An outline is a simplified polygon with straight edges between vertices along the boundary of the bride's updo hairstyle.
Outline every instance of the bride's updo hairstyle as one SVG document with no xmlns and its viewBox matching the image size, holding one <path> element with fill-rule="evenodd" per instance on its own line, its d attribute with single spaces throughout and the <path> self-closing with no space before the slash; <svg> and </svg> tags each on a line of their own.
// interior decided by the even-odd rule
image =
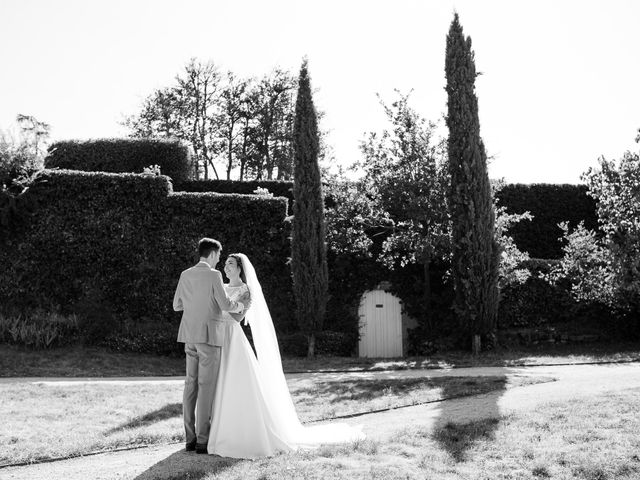
<svg viewBox="0 0 640 480">
<path fill-rule="evenodd" d="M 246 285 L 247 281 L 244 269 L 242 264 L 241 257 L 237 254 L 231 254 L 230 253 L 229 258 L 234 258 L 238 267 L 240 270 L 240 278 Z"/>
</svg>

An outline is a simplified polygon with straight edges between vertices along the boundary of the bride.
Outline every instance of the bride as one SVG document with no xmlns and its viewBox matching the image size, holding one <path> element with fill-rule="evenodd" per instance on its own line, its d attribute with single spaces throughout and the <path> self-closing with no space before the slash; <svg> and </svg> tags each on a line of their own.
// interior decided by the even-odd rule
<svg viewBox="0 0 640 480">
<path fill-rule="evenodd" d="M 306 427 L 300 423 L 284 376 L 277 340 L 272 320 L 253 266 L 245 254 L 232 254 L 227 259 L 224 270 L 230 281 L 224 286 L 230 299 L 240 298 L 248 289 L 251 299 L 251 307 L 246 313 L 245 322 L 250 323 L 256 354 L 255 355 L 238 321 L 238 316 L 224 312 L 226 339 L 222 349 L 220 368 L 212 410 L 208 453 L 228 457 L 253 459 L 326 443 L 340 443 L 361 439 L 365 436 L 360 430 L 344 424 L 334 424 Z"/>
</svg>

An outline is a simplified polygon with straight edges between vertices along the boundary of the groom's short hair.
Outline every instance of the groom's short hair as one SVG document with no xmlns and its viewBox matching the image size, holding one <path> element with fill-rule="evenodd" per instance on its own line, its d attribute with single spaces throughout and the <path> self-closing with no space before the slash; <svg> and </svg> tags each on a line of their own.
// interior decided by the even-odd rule
<svg viewBox="0 0 640 480">
<path fill-rule="evenodd" d="M 198 244 L 198 250 L 200 258 L 206 258 L 213 252 L 219 252 L 222 247 L 219 241 L 209 238 L 202 238 Z"/>
</svg>

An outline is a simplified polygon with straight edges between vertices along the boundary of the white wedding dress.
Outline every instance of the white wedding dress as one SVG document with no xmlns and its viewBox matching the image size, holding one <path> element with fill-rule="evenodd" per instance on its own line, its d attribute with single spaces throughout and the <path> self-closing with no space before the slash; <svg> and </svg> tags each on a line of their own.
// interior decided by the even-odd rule
<svg viewBox="0 0 640 480">
<path fill-rule="evenodd" d="M 273 323 L 253 267 L 245 255 L 241 255 L 242 264 L 248 284 L 237 287 L 224 286 L 229 297 L 237 301 L 249 288 L 252 304 L 244 320 L 250 322 L 257 359 L 239 323 L 225 312 L 224 317 L 226 335 L 222 350 L 220 367 L 212 410 L 208 452 L 226 457 L 254 459 L 303 448 L 310 448 L 327 443 L 341 443 L 363 439 L 364 435 L 360 429 L 337 423 L 310 427 L 303 426 L 298 419 L 285 379 Z"/>
</svg>

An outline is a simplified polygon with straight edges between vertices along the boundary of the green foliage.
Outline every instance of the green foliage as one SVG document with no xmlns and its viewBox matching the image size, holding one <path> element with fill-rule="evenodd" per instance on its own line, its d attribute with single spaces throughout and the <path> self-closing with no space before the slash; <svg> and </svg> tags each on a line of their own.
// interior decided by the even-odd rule
<svg viewBox="0 0 640 480">
<path fill-rule="evenodd" d="M 298 357 L 305 357 L 308 352 L 308 341 L 307 336 L 299 332 L 281 335 L 278 338 L 278 342 L 281 354 L 282 355 Z"/>
<path fill-rule="evenodd" d="M 560 259 L 563 254 L 562 244 L 560 240 L 563 234 L 557 224 L 566 221 L 572 229 L 582 221 L 587 229 L 596 230 L 598 226 L 596 211 L 596 202 L 587 193 L 587 185 L 551 184 L 505 184 L 496 193 L 497 205 L 511 214 L 522 214 L 529 211 L 533 218 L 529 221 L 516 223 L 510 230 L 510 234 L 518 248 L 534 258 Z"/>
<path fill-rule="evenodd" d="M 28 189 L 27 185 L 30 177 L 43 167 L 43 154 L 49 134 L 50 126 L 43 122 L 38 121 L 35 117 L 24 115 L 18 115 L 16 119 L 18 126 L 18 132 L 14 134 L 8 131 L 0 132 L 0 228 L 7 229 L 28 217 L 36 205 L 25 194 Z"/>
<path fill-rule="evenodd" d="M 148 175 L 154 175 L 158 176 L 162 174 L 160 166 L 156 164 L 155 164 L 144 168 L 142 173 Z"/>
<path fill-rule="evenodd" d="M 79 338 L 79 323 L 75 315 L 63 315 L 43 309 L 34 309 L 19 313 L 0 313 L 0 342 L 24 346 L 36 349 L 46 349 L 66 345 L 71 343 Z"/>
<path fill-rule="evenodd" d="M 523 264 L 532 273 L 525 283 L 510 285 L 503 290 L 499 314 L 499 327 L 502 332 L 523 331 L 521 342 L 527 343 L 536 337 L 553 338 L 557 341 L 572 335 L 594 334 L 602 338 L 613 339 L 624 339 L 637 338 L 639 332 L 637 321 L 614 306 L 606 304 L 595 291 L 597 285 L 589 285 L 589 278 L 581 284 L 577 272 L 599 256 L 590 254 L 599 249 L 590 249 L 585 243 L 592 233 L 581 228 L 568 235 L 571 246 L 567 246 L 568 255 L 575 262 L 571 265 L 567 259 L 557 260 L 531 259 Z M 600 287 L 604 290 L 610 289 L 606 283 L 600 283 Z M 590 268 L 584 275 L 591 275 Z"/>
<path fill-rule="evenodd" d="M 318 334 L 317 343 L 317 353 L 323 355 L 350 356 L 354 353 L 358 340 L 358 334 L 351 332 L 343 332 L 329 331 L 325 330 Z"/>
<path fill-rule="evenodd" d="M 328 250 L 338 255 L 371 257 L 373 242 L 372 237 L 380 233 L 388 231 L 391 222 L 387 217 L 386 213 L 381 210 L 373 199 L 373 193 L 367 190 L 367 185 L 361 182 L 354 182 L 334 175 L 324 181 L 325 190 L 325 211 L 327 242 Z"/>
<path fill-rule="evenodd" d="M 27 196 L 28 188 L 28 179 L 23 178 L 13 180 L 11 187 L 7 188 L 4 185 L 0 187 L 0 238 L 2 235 L 2 231 L 7 231 L 21 222 L 27 220 L 37 207 L 37 202 L 31 197 Z"/>
<path fill-rule="evenodd" d="M 571 234 L 570 232 L 568 222 L 562 222 L 559 226 L 563 233 L 565 244 L 563 248 L 564 256 L 545 277 L 552 285 L 562 282 L 568 282 L 572 297 L 577 301 L 592 302 L 599 302 L 604 304 L 613 305 L 614 299 L 614 272 L 612 266 L 612 260 L 610 252 L 597 237 L 596 232 L 586 229 L 581 221 Z"/>
<path fill-rule="evenodd" d="M 50 126 L 44 122 L 38 121 L 35 117 L 18 114 L 16 120 L 19 130 L 15 133 L 7 131 L 0 131 L 0 188 L 11 190 L 14 180 L 26 178 L 43 167 L 43 155 L 49 135 Z"/>
<path fill-rule="evenodd" d="M 373 289 L 381 282 L 390 279 L 390 271 L 373 258 L 356 254 L 338 253 L 329 249 L 328 255 L 329 286 L 328 290 L 329 294 L 324 325 L 326 329 L 330 330 L 346 332 L 359 335 L 359 323 L 358 310 L 363 292 Z"/>
<path fill-rule="evenodd" d="M 352 332 L 323 331 L 316 333 L 316 353 L 322 355 L 347 356 L 351 356 L 357 346 L 358 336 Z M 308 351 L 308 341 L 307 336 L 301 333 L 293 333 L 279 337 L 279 344 L 282 355 L 302 357 L 306 356 Z"/>
<path fill-rule="evenodd" d="M 45 160 L 45 167 L 50 169 L 54 168 L 119 173 L 127 172 L 132 173 L 142 173 L 145 168 L 154 165 L 158 165 L 164 175 L 171 177 L 175 181 L 185 181 L 193 177 L 189 148 L 178 140 L 149 139 L 99 139 L 84 141 L 72 140 L 53 143 L 48 150 L 48 154 Z"/>
<path fill-rule="evenodd" d="M 103 343 L 105 338 L 113 332 L 117 331 L 119 327 L 119 322 L 117 321 L 113 307 L 100 288 L 90 283 L 83 285 L 82 297 L 69 308 L 78 318 L 79 329 L 82 333 L 83 339 L 87 345 L 97 345 Z"/>
<path fill-rule="evenodd" d="M 451 176 L 450 207 L 452 226 L 452 273 L 455 289 L 454 309 L 464 332 L 473 335 L 488 334 L 496 328 L 498 304 L 498 275 L 500 250 L 495 238 L 495 214 L 487 170 L 485 149 L 480 136 L 480 127 L 475 86 L 476 71 L 470 37 L 465 37 L 456 12 L 447 37 L 445 67 L 447 82 L 448 105 L 447 124 L 449 131 L 448 147 L 449 159 L 449 171 Z"/>
<path fill-rule="evenodd" d="M 442 335 L 434 336 L 432 330 L 430 333 L 419 326 L 419 327 L 408 330 L 407 345 L 408 356 L 430 356 L 437 352 L 450 351 L 460 348 L 456 338 L 450 335 Z"/>
<path fill-rule="evenodd" d="M 496 207 L 496 240 L 500 248 L 501 252 L 499 267 L 499 286 L 501 290 L 511 284 L 522 283 L 529 279 L 530 273 L 526 268 L 522 268 L 522 264 L 530 258 L 528 253 L 520 251 L 513 239 L 507 232 L 515 225 L 523 220 L 531 220 L 531 215 L 526 212 L 523 214 L 507 214 L 505 207 Z"/>
<path fill-rule="evenodd" d="M 292 237 L 292 262 L 293 286 L 298 324 L 301 330 L 309 339 L 309 356 L 314 356 L 314 335 L 322 329 L 327 301 L 328 279 L 324 209 L 321 179 L 318 162 L 319 138 L 316 113 L 313 102 L 306 59 L 300 70 L 298 93 L 296 103 L 293 144 L 294 148 L 294 195 Z"/>
<path fill-rule="evenodd" d="M 583 177 L 589 187 L 589 195 L 596 199 L 599 224 L 604 236 L 604 243 L 610 254 L 609 259 L 613 273 L 612 277 L 617 305 L 640 318 L 640 154 L 628 152 L 617 162 L 611 161 L 601 158 L 599 167 L 589 169 Z"/>
<path fill-rule="evenodd" d="M 177 331 L 172 328 L 159 328 L 158 323 L 149 317 L 144 317 L 135 320 L 129 319 L 122 322 L 119 328 L 111 331 L 103 338 L 100 344 L 114 351 L 145 353 L 168 356 L 184 356 L 184 344 L 176 342 Z"/>
<path fill-rule="evenodd" d="M 551 323 L 570 320 L 574 312 L 572 307 L 574 303 L 566 283 L 562 282 L 551 284 L 545 279 L 553 269 L 558 268 L 559 260 L 550 260 L 532 259 L 524 262 L 523 267 L 532 273 L 525 282 L 508 284 L 501 292 L 501 298 L 498 321 L 500 329 L 519 327 L 537 327 Z"/>
<path fill-rule="evenodd" d="M 148 318 L 155 322 L 158 331 L 165 330 L 177 333 L 180 315 L 172 311 L 172 299 L 180 272 L 197 262 L 196 245 L 201 236 L 210 236 L 221 241 L 226 252 L 239 251 L 247 253 L 256 267 L 278 331 L 291 331 L 295 328 L 288 261 L 289 251 L 289 225 L 286 221 L 286 199 L 251 195 L 226 195 L 211 193 L 172 193 L 169 180 L 165 176 L 44 170 L 35 177 L 27 194 L 38 199 L 39 208 L 32 217 L 18 228 L 1 231 L 0 265 L 0 304 L 24 309 L 36 306 L 58 305 L 64 312 L 70 312 L 86 299 L 85 317 L 90 318 L 90 309 L 111 306 L 119 322 Z M 98 288 L 100 293 L 90 293 L 92 287 Z"/>
<path fill-rule="evenodd" d="M 366 173 L 362 183 L 366 192 L 371 196 L 379 215 L 389 219 L 389 232 L 383 244 L 381 259 L 388 265 L 414 263 L 429 264 L 433 257 L 448 253 L 449 227 L 446 195 L 449 181 L 446 165 L 446 147 L 443 140 L 435 138 L 435 123 L 427 122 L 408 104 L 408 95 L 396 94 L 400 97 L 389 106 L 381 102 L 390 125 L 380 134 L 372 132 L 362 144 L 363 160 L 359 165 Z"/>
<path fill-rule="evenodd" d="M 528 269 L 523 267 L 523 263 L 530 259 L 529 253 L 521 251 L 518 247 L 511 234 L 512 229 L 524 220 L 531 221 L 533 218 L 529 211 L 520 214 L 508 212 L 506 207 L 497 205 L 496 196 L 505 186 L 502 181 L 492 182 L 492 189 L 494 200 L 494 208 L 496 213 L 495 230 L 495 237 L 501 252 L 499 268 L 499 288 L 501 290 L 510 285 L 523 283 L 530 277 L 530 273 Z"/>
</svg>

